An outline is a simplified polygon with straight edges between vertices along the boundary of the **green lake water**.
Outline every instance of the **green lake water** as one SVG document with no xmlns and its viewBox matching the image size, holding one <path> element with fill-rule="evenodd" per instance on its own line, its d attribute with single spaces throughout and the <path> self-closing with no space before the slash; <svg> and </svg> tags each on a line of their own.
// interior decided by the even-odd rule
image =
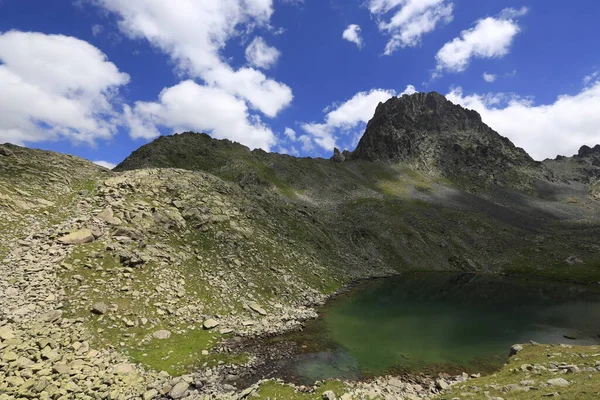
<svg viewBox="0 0 600 400">
<path fill-rule="evenodd" d="M 481 276 L 438 273 L 419 273 L 372 281 L 362 284 L 331 302 L 321 310 L 321 318 L 308 323 L 305 330 L 273 339 L 278 342 L 292 341 L 300 350 L 296 356 L 279 362 L 279 367 L 289 379 L 304 383 L 311 383 L 319 379 L 338 378 L 354 379 L 394 372 L 429 373 L 490 372 L 500 367 L 506 361 L 511 344 L 533 341 L 543 343 L 600 344 L 600 290 L 596 287 L 525 280 L 495 276 Z"/>
</svg>

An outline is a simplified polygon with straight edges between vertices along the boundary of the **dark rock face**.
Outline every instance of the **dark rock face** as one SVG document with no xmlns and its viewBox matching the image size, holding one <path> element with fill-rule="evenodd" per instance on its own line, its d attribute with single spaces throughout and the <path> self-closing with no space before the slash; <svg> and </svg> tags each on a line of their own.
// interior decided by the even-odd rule
<svg viewBox="0 0 600 400">
<path fill-rule="evenodd" d="M 333 161 L 336 162 L 344 162 L 345 160 L 346 159 L 344 154 L 340 152 L 341 151 L 337 148 L 334 148 L 334 154 L 332 158 Z"/>
<path fill-rule="evenodd" d="M 352 158 L 374 161 L 398 161 L 407 162 L 418 168 L 438 172 L 447 177 L 459 177 L 463 179 L 513 185 L 515 180 L 524 181 L 528 180 L 529 176 L 516 170 L 529 170 L 535 175 L 546 175 L 544 168 L 530 157 L 523 149 L 517 147 L 508 139 L 500 135 L 482 122 L 480 115 L 475 111 L 466 109 L 449 101 L 443 95 L 433 92 L 395 97 L 379 105 L 356 149 L 352 154 Z"/>
<path fill-rule="evenodd" d="M 592 148 L 586 145 L 582 146 L 579 150 L 577 157 L 584 157 L 595 156 L 600 157 L 600 143 Z"/>
</svg>

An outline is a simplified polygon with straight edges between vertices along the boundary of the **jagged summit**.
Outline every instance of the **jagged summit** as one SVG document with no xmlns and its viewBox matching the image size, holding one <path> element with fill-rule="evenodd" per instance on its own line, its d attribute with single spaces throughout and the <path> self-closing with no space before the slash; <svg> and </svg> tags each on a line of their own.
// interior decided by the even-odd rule
<svg viewBox="0 0 600 400">
<path fill-rule="evenodd" d="M 595 156 L 600 157 L 600 144 L 597 144 L 592 148 L 586 145 L 583 145 L 579 150 L 577 156 L 578 157 L 583 158 L 581 157 Z"/>
<path fill-rule="evenodd" d="M 516 169 L 539 170 L 543 168 L 522 149 L 517 147 L 508 139 L 500 135 L 484 123 L 477 112 L 452 103 L 439 93 L 432 92 L 394 97 L 378 105 L 373 118 L 368 124 L 365 132 L 351 158 L 373 161 L 401 161 L 410 163 L 419 168 L 438 172 L 448 177 L 481 178 L 496 183 L 505 183 L 514 178 Z M 507 175 L 507 171 L 512 171 L 510 179 Z"/>
</svg>

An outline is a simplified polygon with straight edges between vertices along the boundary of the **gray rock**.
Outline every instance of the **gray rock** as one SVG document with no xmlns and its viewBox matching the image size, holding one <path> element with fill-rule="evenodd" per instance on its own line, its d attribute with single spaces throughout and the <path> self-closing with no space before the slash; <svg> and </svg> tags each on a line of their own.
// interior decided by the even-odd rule
<svg viewBox="0 0 600 400">
<path fill-rule="evenodd" d="M 257 388 L 256 386 L 252 386 L 248 388 L 247 388 L 242 391 L 238 397 L 239 400 L 244 399 L 249 396 L 258 389 Z"/>
<path fill-rule="evenodd" d="M 436 382 L 436 387 L 441 390 L 445 390 L 449 388 L 451 386 L 443 379 L 438 379 Z"/>
<path fill-rule="evenodd" d="M 112 370 L 113 373 L 117 375 L 126 375 L 131 373 L 134 372 L 134 368 L 132 364 L 128 363 L 120 363 L 122 364 L 115 365 Z"/>
<path fill-rule="evenodd" d="M 569 386 L 570 384 L 566 379 L 562 378 L 555 378 L 547 380 L 547 383 L 552 386 L 565 387 Z"/>
<path fill-rule="evenodd" d="M 62 311 L 58 310 L 53 310 L 47 312 L 40 315 L 40 320 L 46 322 L 56 322 L 61 319 L 62 315 Z"/>
<path fill-rule="evenodd" d="M 180 381 L 173 387 L 169 393 L 169 396 L 174 399 L 179 399 L 185 397 L 187 390 L 188 392 L 189 385 L 188 383 L 184 381 Z"/>
<path fill-rule="evenodd" d="M 156 339 L 160 339 L 162 340 L 170 338 L 171 334 L 171 332 L 167 330 L 161 330 L 154 332 L 152 336 Z"/>
<path fill-rule="evenodd" d="M 159 392 L 155 389 L 149 389 L 151 390 L 147 390 L 142 396 L 143 400 L 152 400 L 158 397 Z"/>
<path fill-rule="evenodd" d="M 322 396 L 322 399 L 325 400 L 336 400 L 337 398 L 336 394 L 333 391 L 329 390 L 330 391 L 325 391 Z"/>
<path fill-rule="evenodd" d="M 212 329 L 216 327 L 220 324 L 219 322 L 213 319 L 208 319 L 204 321 L 203 324 L 204 329 L 208 329 L 206 330 Z"/>
<path fill-rule="evenodd" d="M 59 238 L 59 242 L 64 244 L 71 245 L 89 243 L 94 241 L 95 237 L 90 229 L 82 229 L 78 231 L 73 232 L 63 237 Z"/>
<path fill-rule="evenodd" d="M 0 339 L 4 341 L 13 339 L 16 337 L 15 336 L 12 329 L 10 327 L 6 326 L 2 326 L 1 328 L 0 326 Z"/>
<path fill-rule="evenodd" d="M 96 314 L 100 315 L 105 314 L 108 310 L 108 306 L 105 304 L 101 302 L 94 304 L 91 311 Z"/>
<path fill-rule="evenodd" d="M 5 156 L 10 157 L 8 156 L 13 156 L 14 154 L 11 150 L 4 146 L 0 146 L 0 156 Z"/>
<path fill-rule="evenodd" d="M 250 309 L 251 309 L 259 314 L 263 316 L 266 316 L 267 314 L 266 310 L 260 306 L 257 302 L 250 302 L 248 305 Z"/>
<path fill-rule="evenodd" d="M 584 262 L 584 261 L 577 257 L 573 255 L 571 256 L 569 256 L 565 261 L 568 265 L 572 265 L 583 264 Z"/>
<path fill-rule="evenodd" d="M 107 207 L 107 208 L 96 216 L 98 218 L 111 225 L 119 225 L 123 222 L 118 218 L 114 217 L 114 215 L 112 207 Z"/>
<path fill-rule="evenodd" d="M 523 346 L 519 344 L 515 344 L 512 346 L 511 347 L 509 355 L 511 357 L 517 354 L 521 351 L 523 350 Z"/>
</svg>

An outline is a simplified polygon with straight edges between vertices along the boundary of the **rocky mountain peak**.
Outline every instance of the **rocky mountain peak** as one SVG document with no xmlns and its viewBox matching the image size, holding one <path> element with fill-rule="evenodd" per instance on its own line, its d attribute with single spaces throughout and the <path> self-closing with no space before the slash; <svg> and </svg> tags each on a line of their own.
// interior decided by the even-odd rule
<svg viewBox="0 0 600 400">
<path fill-rule="evenodd" d="M 351 158 L 375 161 L 395 161 L 406 162 L 417 168 L 433 171 L 449 177 L 483 180 L 493 183 L 510 184 L 515 176 L 512 172 L 517 168 L 541 169 L 540 165 L 536 162 L 522 149 L 517 147 L 508 139 L 500 135 L 484 123 L 477 112 L 452 103 L 439 93 L 432 92 L 394 97 L 378 105 L 375 113 Z"/>
<path fill-rule="evenodd" d="M 580 148 L 578 152 L 577 157 L 579 157 L 600 156 L 600 144 L 596 144 L 593 148 L 586 145 L 584 145 Z"/>
</svg>

